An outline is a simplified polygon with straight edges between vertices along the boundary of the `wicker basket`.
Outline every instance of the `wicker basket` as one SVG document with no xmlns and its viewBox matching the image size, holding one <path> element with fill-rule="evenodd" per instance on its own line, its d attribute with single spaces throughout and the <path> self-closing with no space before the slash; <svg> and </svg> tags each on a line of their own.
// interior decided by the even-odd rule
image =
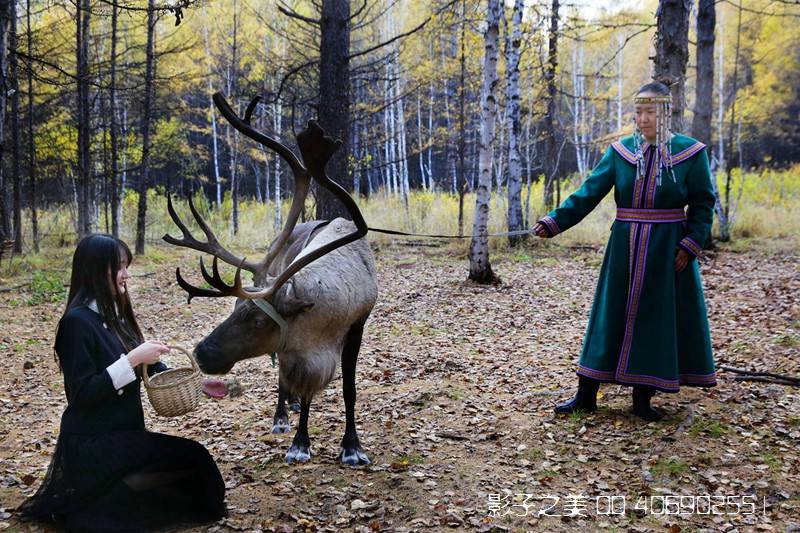
<svg viewBox="0 0 800 533">
<path fill-rule="evenodd" d="M 167 417 L 179 416 L 195 410 L 199 404 L 202 388 L 202 375 L 198 366 L 192 355 L 185 349 L 175 346 L 170 346 L 170 348 L 184 353 L 191 362 L 192 367 L 184 367 L 167 370 L 148 378 L 147 365 L 143 366 L 142 376 L 149 400 L 157 413 L 162 416 Z"/>
</svg>

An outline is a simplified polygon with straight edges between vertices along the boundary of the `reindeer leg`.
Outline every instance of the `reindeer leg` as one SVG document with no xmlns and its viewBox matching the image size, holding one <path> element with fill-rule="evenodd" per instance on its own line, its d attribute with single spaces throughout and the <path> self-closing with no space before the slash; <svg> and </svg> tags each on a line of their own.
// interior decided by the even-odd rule
<svg viewBox="0 0 800 533">
<path fill-rule="evenodd" d="M 298 428 L 291 446 L 285 456 L 285 461 L 289 464 L 296 462 L 306 462 L 310 460 L 311 456 L 310 440 L 308 433 L 308 418 L 310 407 L 311 399 L 301 398 L 301 410 Z"/>
<path fill-rule="evenodd" d="M 357 359 L 360 348 L 366 318 L 351 326 L 346 337 L 342 355 L 342 368 L 343 392 L 346 414 L 346 426 L 344 435 L 342 440 L 339 458 L 342 463 L 354 466 L 370 464 L 370 460 L 361 448 L 355 424 L 355 403 L 356 397 L 355 376 Z"/>
<path fill-rule="evenodd" d="M 291 428 L 286 408 L 286 400 L 288 393 L 281 383 L 279 378 L 278 383 L 278 401 L 274 415 L 272 433 L 288 433 Z"/>
</svg>

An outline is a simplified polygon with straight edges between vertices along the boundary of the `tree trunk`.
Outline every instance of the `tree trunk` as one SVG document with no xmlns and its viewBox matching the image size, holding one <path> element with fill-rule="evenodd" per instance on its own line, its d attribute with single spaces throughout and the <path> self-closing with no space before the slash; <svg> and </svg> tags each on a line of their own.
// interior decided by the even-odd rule
<svg viewBox="0 0 800 533">
<path fill-rule="evenodd" d="M 445 179 L 450 185 L 450 189 L 452 193 L 456 193 L 457 186 L 455 172 L 448 176 L 454 156 L 451 146 L 452 124 L 450 109 L 450 88 L 448 79 L 443 79 L 442 86 L 442 96 L 444 100 L 444 106 L 445 110 L 444 119 L 445 132 L 444 147 L 444 171 L 442 174 Z M 445 70 L 448 59 L 445 55 L 445 47 L 444 38 L 442 41 L 440 59 L 440 64 L 443 71 Z"/>
<path fill-rule="evenodd" d="M 522 170 L 519 147 L 520 133 L 520 96 L 519 81 L 520 71 L 519 67 L 521 51 L 520 46 L 522 36 L 521 27 L 524 5 L 524 0 L 516 0 L 514 6 L 512 17 L 512 32 L 506 35 L 506 59 L 507 93 L 506 97 L 508 138 L 508 174 L 507 189 L 508 201 L 507 222 L 509 231 L 520 231 L 523 227 L 521 198 L 522 178 Z M 509 243 L 512 247 L 517 245 L 521 240 L 521 236 L 509 236 Z"/>
<path fill-rule="evenodd" d="M 685 103 L 685 89 L 686 67 L 688 60 L 688 40 L 689 18 L 692 0 L 660 0 L 659 7 L 656 13 L 657 23 L 656 54 L 654 60 L 654 78 L 661 81 L 665 81 L 671 86 L 672 98 L 672 132 L 680 132 L 684 131 L 683 114 Z"/>
<path fill-rule="evenodd" d="M 275 213 L 274 214 L 274 227 L 278 229 L 282 226 L 281 195 L 281 169 L 280 165 L 281 161 L 281 157 L 274 157 L 274 169 L 273 173 Z M 282 130 L 282 105 L 280 101 L 276 101 L 273 105 L 273 131 L 277 138 L 280 138 Z"/>
<path fill-rule="evenodd" d="M 724 96 L 725 92 L 724 59 L 724 27 L 723 18 L 724 12 L 720 12 L 719 37 L 717 41 L 718 47 L 718 90 L 717 123 L 717 152 L 716 156 L 719 168 L 724 168 L 725 164 L 724 133 L 724 112 L 725 100 Z"/>
<path fill-rule="evenodd" d="M 10 47 L 13 51 L 10 55 L 10 74 L 12 95 L 11 96 L 12 173 L 13 189 L 13 228 L 14 239 L 13 253 L 22 254 L 22 220 L 20 160 L 19 93 L 19 87 L 18 42 L 16 8 L 17 2 L 13 0 L 13 15 L 11 20 L 10 39 Z"/>
<path fill-rule="evenodd" d="M 526 158 L 526 191 L 525 208 L 524 227 L 530 227 L 530 211 L 531 189 L 533 180 L 532 173 L 534 168 L 533 163 L 533 158 L 537 155 L 536 148 L 536 139 L 538 131 L 538 123 L 532 135 L 531 130 L 531 125 L 532 119 L 530 111 L 526 118 L 526 141 L 525 146 Z"/>
<path fill-rule="evenodd" d="M 228 145 L 230 152 L 229 165 L 229 173 L 231 181 L 231 189 L 232 209 L 231 213 L 232 221 L 232 230 L 234 235 L 238 235 L 239 223 L 239 196 L 238 155 L 239 132 L 229 124 L 227 129 L 228 135 Z M 232 104 L 235 110 L 238 90 L 238 19 L 237 21 L 238 8 L 236 0 L 233 1 L 233 12 L 231 62 L 228 78 L 228 94 L 232 100 Z M 232 142 L 231 135 L 233 136 Z"/>
<path fill-rule="evenodd" d="M 433 193 L 435 186 L 434 177 L 433 160 L 434 134 L 433 121 L 434 84 L 432 78 L 429 84 L 428 119 L 428 140 L 427 161 L 428 163 L 427 170 L 429 178 L 429 188 Z M 430 45 L 431 53 L 431 63 L 433 60 L 432 45 Z"/>
<path fill-rule="evenodd" d="M 466 170 L 465 166 L 466 148 L 466 135 L 465 118 L 466 96 L 466 60 L 465 56 L 466 52 L 466 0 L 462 0 L 461 10 L 460 47 L 459 101 L 459 128 L 458 151 L 458 180 L 457 184 L 458 194 L 458 235 L 463 237 L 464 221 L 464 199 L 466 192 Z"/>
<path fill-rule="evenodd" d="M 407 161 L 406 125 L 402 80 L 402 75 L 399 68 L 397 68 L 395 87 L 396 101 L 396 117 L 397 149 L 399 161 L 399 179 L 401 188 L 401 192 L 405 207 L 408 208 L 410 189 L 408 168 Z M 396 61 L 399 65 L 399 57 L 396 56 Z"/>
<path fill-rule="evenodd" d="M 33 74 L 31 66 L 27 70 L 28 100 L 28 164 L 30 183 L 30 193 L 29 202 L 31 213 L 31 219 L 33 243 L 33 249 L 35 253 L 39 253 L 39 236 L 38 217 L 37 194 L 37 181 L 35 161 L 35 149 L 33 111 Z M 26 6 L 27 55 L 32 58 L 31 2 L 31 0 L 27 0 Z"/>
<path fill-rule="evenodd" d="M 142 144 L 141 171 L 139 185 L 139 191 L 136 240 L 135 250 L 137 254 L 143 254 L 145 249 L 147 198 L 147 193 L 149 182 L 150 128 L 155 95 L 154 88 L 155 64 L 154 42 L 155 36 L 155 11 L 154 0 L 148 0 L 146 54 L 145 89 L 143 110 L 144 114 L 142 126 Z"/>
<path fill-rule="evenodd" d="M 499 41 L 499 25 L 501 14 L 500 0 L 487 0 L 487 26 L 485 34 L 485 53 L 483 71 L 480 153 L 480 176 L 476 194 L 476 205 L 472 239 L 469 253 L 470 265 L 469 279 L 484 284 L 493 283 L 497 280 L 492 270 L 489 258 L 488 233 L 489 210 L 492 180 L 492 163 L 496 110 L 496 87 L 498 83 L 497 69 Z"/>
<path fill-rule="evenodd" d="M 575 150 L 576 161 L 578 173 L 582 178 L 586 175 L 588 164 L 588 126 L 586 122 L 586 92 L 584 70 L 584 51 L 583 42 L 574 46 L 572 57 L 572 70 L 573 96 L 572 100 L 573 130 L 573 143 Z"/>
<path fill-rule="evenodd" d="M 718 47 L 718 74 L 717 143 L 716 164 L 712 159 L 712 185 L 716 200 L 715 205 L 715 209 L 718 219 L 720 238 L 721 241 L 726 242 L 730 241 L 730 226 L 720 196 L 717 177 L 719 174 L 720 170 L 724 170 L 726 164 L 724 144 L 724 87 L 724 25 L 722 19 L 723 15 L 721 11 L 719 28 L 720 32 L 720 37 L 717 41 Z"/>
<path fill-rule="evenodd" d="M 111 215 L 111 232 L 113 236 L 119 237 L 119 213 L 120 193 L 118 184 L 119 164 L 117 128 L 117 118 L 118 114 L 117 103 L 117 39 L 118 17 L 118 7 L 115 2 L 112 6 L 111 31 L 110 72 L 109 88 L 110 120 L 109 130 L 111 167 L 110 172 L 110 193 Z"/>
<path fill-rule="evenodd" d="M 731 100 L 731 114 L 726 151 L 732 158 L 733 146 L 734 125 L 736 120 L 736 106 L 738 87 L 738 64 L 740 53 L 741 36 L 742 26 L 742 8 L 739 4 L 738 9 L 737 35 L 734 62 L 734 70 L 732 83 Z M 731 183 L 732 177 L 731 173 L 733 165 L 728 163 L 725 167 L 726 176 L 724 209 L 726 224 L 728 227 L 728 237 L 730 237 L 730 228 L 732 225 L 732 220 L 730 194 Z"/>
<path fill-rule="evenodd" d="M 390 53 L 387 59 L 384 84 L 384 155 L 386 163 L 387 179 L 387 192 L 390 196 L 394 196 L 398 194 L 397 165 L 397 158 L 395 148 L 395 140 L 394 130 L 395 123 L 393 97 L 393 90 L 394 86 L 392 82 L 393 72 L 392 68 L 395 58 L 394 53 Z M 391 13 L 387 16 L 387 20 L 391 21 Z"/>
<path fill-rule="evenodd" d="M 419 88 L 417 88 L 417 134 L 420 178 L 422 188 L 427 191 L 428 190 L 426 174 L 423 155 L 422 124 L 421 115 L 421 107 L 422 103 Z"/>
<path fill-rule="evenodd" d="M 711 147 L 711 121 L 713 110 L 714 55 L 715 33 L 715 0 L 700 0 L 698 8 L 697 24 L 696 70 L 697 76 L 695 106 L 692 127 L 692 136 Z"/>
<path fill-rule="evenodd" d="M 213 100 L 213 95 L 214 91 L 211 77 L 212 73 L 210 44 L 209 39 L 209 21 L 206 6 L 204 6 L 203 11 L 205 19 L 203 31 L 204 29 L 205 54 L 207 61 L 206 67 L 207 71 L 207 87 L 209 102 L 210 115 L 212 130 L 212 151 L 214 175 L 215 197 L 215 202 L 217 209 L 221 209 L 222 199 L 222 189 L 220 177 L 219 164 L 218 135 L 216 117 L 216 109 Z"/>
<path fill-rule="evenodd" d="M 77 30 L 76 34 L 78 111 L 78 162 L 79 178 L 78 233 L 80 238 L 92 232 L 93 226 L 90 214 L 91 202 L 91 160 L 90 149 L 91 139 L 90 108 L 89 49 L 89 26 L 91 13 L 89 0 L 80 0 L 76 18 Z"/>
<path fill-rule="evenodd" d="M 550 24 L 547 67 L 545 71 L 545 77 L 547 92 L 546 114 L 544 118 L 545 126 L 545 149 L 544 160 L 545 180 L 543 197 L 545 208 L 549 211 L 553 206 L 553 182 L 557 171 L 556 164 L 556 143 L 555 122 L 557 89 L 555 77 L 558 63 L 557 48 L 558 44 L 559 0 L 552 0 L 550 19 Z"/>
<path fill-rule="evenodd" d="M 349 63 L 350 35 L 350 0 L 322 0 L 320 31 L 319 105 L 318 110 L 319 123 L 328 135 L 335 139 L 339 139 L 344 143 L 334 154 L 327 166 L 328 176 L 347 190 L 352 191 L 352 177 L 348 173 L 349 135 L 350 96 L 349 89 L 350 80 Z M 316 218 L 330 220 L 337 217 L 351 218 L 346 209 L 330 192 L 317 187 Z"/>
<path fill-rule="evenodd" d="M 128 133 L 129 129 L 128 124 L 129 98 L 124 96 L 121 101 L 122 107 L 119 126 L 122 146 L 120 148 L 121 155 L 120 170 L 120 179 L 118 192 L 120 200 L 118 206 L 117 218 L 122 224 L 124 198 L 127 183 L 128 169 L 128 154 L 129 146 Z M 122 84 L 124 87 L 128 86 L 129 70 L 129 54 L 127 46 L 124 53 L 123 76 Z M 123 22 L 122 31 L 123 35 L 126 35 L 127 28 Z"/>
<path fill-rule="evenodd" d="M 7 98 L 11 85 L 8 75 L 8 45 L 11 27 L 11 20 L 15 15 L 15 1 L 4 0 L 0 5 L 0 242 L 10 237 L 11 231 L 8 208 L 7 188 L 4 170 L 6 140 L 5 135 L 5 125 Z"/>
</svg>

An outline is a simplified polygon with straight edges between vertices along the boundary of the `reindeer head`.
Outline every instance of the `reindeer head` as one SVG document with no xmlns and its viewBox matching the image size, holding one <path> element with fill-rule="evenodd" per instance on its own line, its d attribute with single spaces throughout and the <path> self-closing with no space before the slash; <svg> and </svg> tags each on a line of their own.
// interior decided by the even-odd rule
<svg viewBox="0 0 800 533">
<path fill-rule="evenodd" d="M 312 307 L 315 303 L 296 297 L 291 283 L 287 283 L 300 269 L 333 250 L 365 236 L 368 228 L 356 204 L 346 191 L 325 174 L 325 165 L 342 142 L 331 139 L 316 122 L 310 121 L 306 129 L 297 135 L 297 141 L 305 166 L 287 146 L 250 126 L 250 118 L 260 98 L 254 98 L 248 106 L 244 119 L 239 118 L 219 92 L 212 97 L 222 115 L 240 132 L 276 152 L 288 163 L 295 180 L 295 192 L 285 226 L 269 246 L 267 254 L 261 261 L 251 262 L 237 257 L 221 245 L 189 198 L 189 206 L 193 216 L 206 237 L 206 242 L 197 240 L 175 212 L 172 202 L 168 197 L 168 210 L 171 217 L 183 234 L 181 240 L 166 234 L 163 239 L 170 244 L 190 248 L 213 255 L 212 274 L 208 273 L 201 258 L 200 263 L 202 277 L 213 289 L 198 288 L 186 282 L 177 267 L 176 272 L 177 283 L 188 293 L 188 303 L 194 297 L 238 297 L 233 313 L 196 346 L 195 354 L 198 364 L 205 373 L 227 373 L 237 361 L 281 350 L 285 344 L 288 331 L 287 321 Z M 276 276 L 268 276 L 268 270 L 285 246 L 295 228 L 307 196 L 312 178 L 321 186 L 329 190 L 345 204 L 357 227 L 355 231 L 328 243 L 297 259 Z M 237 268 L 233 284 L 229 285 L 222 280 L 219 272 L 218 259 Z M 241 272 L 243 268 L 252 273 L 259 287 L 242 287 Z"/>
</svg>

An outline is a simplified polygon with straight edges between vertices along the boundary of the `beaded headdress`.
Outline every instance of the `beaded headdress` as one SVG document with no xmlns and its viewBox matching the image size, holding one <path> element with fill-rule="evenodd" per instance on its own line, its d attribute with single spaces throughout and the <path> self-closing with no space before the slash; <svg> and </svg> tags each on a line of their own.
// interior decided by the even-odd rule
<svg viewBox="0 0 800 533">
<path fill-rule="evenodd" d="M 661 185 L 662 170 L 666 170 L 671 176 L 673 181 L 676 181 L 673 169 L 671 146 L 672 133 L 671 115 L 672 95 L 668 94 L 655 96 L 635 96 L 634 104 L 656 104 L 656 122 L 655 163 L 657 170 L 657 184 Z M 646 164 L 644 154 L 645 137 L 637 125 L 635 125 L 634 136 L 634 151 L 637 164 L 637 179 L 644 177 L 646 170 Z"/>
</svg>

